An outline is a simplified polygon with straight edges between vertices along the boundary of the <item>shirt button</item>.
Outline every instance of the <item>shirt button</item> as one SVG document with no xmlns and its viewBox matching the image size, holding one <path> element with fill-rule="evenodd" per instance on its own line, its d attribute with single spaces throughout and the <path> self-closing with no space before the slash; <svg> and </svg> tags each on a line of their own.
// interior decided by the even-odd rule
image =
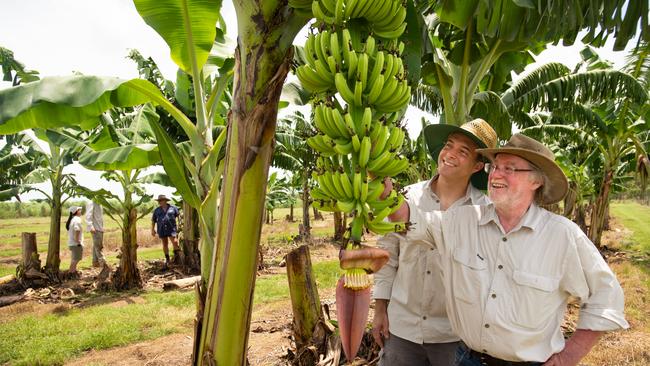
<svg viewBox="0 0 650 366">
<path fill-rule="evenodd" d="M 498 269 L 503 269 L 503 266 L 502 265 L 498 265 Z"/>
<path fill-rule="evenodd" d="M 491 326 L 489 324 L 485 324 L 484 326 L 485 328 L 489 328 Z"/>
<path fill-rule="evenodd" d="M 492 298 L 496 298 L 496 294 L 492 294 L 491 296 Z"/>
<path fill-rule="evenodd" d="M 503 242 L 506 242 L 507 240 L 506 236 L 505 238 L 504 236 L 502 239 Z"/>
<path fill-rule="evenodd" d="M 432 272 L 429 270 L 427 270 L 426 273 L 429 274 Z"/>
<path fill-rule="evenodd" d="M 440 203 L 440 200 L 438 199 L 436 199 L 436 203 Z"/>
<path fill-rule="evenodd" d="M 423 316 L 422 319 L 425 320 L 428 318 L 425 316 Z"/>
<path fill-rule="evenodd" d="M 487 351 L 488 350 L 484 349 L 483 348 L 482 353 L 487 353 Z"/>
</svg>

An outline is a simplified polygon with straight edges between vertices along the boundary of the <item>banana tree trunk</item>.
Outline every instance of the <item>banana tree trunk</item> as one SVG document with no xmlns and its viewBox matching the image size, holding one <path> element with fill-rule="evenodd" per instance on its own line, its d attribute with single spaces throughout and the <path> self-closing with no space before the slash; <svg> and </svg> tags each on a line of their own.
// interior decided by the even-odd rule
<svg viewBox="0 0 650 366">
<path fill-rule="evenodd" d="M 303 229 L 301 237 L 303 241 L 307 241 L 311 240 L 311 231 L 309 209 L 310 206 L 309 201 L 309 188 L 308 184 L 307 173 L 303 174 L 302 191 L 302 221 Z"/>
<path fill-rule="evenodd" d="M 194 353 L 196 365 L 245 365 L 254 287 L 268 173 L 273 150 L 278 104 L 283 84 L 288 72 L 291 59 L 291 41 L 298 29 L 286 29 L 286 17 L 292 14 L 282 7 L 269 15 L 269 9 L 260 8 L 261 2 L 248 3 L 245 9 L 239 1 L 234 3 L 240 22 L 238 44 L 235 54 L 235 89 L 228 128 L 228 145 L 225 161 L 225 168 L 221 194 L 215 257 L 208 284 L 205 302 L 200 329 L 201 337 Z"/>
<path fill-rule="evenodd" d="M 589 232 L 589 238 L 600 250 L 601 244 L 601 238 L 604 228 L 606 209 L 608 205 L 610 191 L 613 180 L 613 171 L 609 169 L 605 171 L 605 172 L 597 198 L 592 209 Z"/>
<path fill-rule="evenodd" d="M 569 185 L 569 189 L 567 194 L 564 199 L 564 205 L 563 216 L 564 216 L 570 219 L 573 215 L 575 210 L 576 210 L 578 194 L 577 191 L 578 188 L 576 183 L 570 180 Z"/>
<path fill-rule="evenodd" d="M 314 216 L 314 220 L 323 220 L 323 216 L 322 215 L 316 207 L 312 206 Z"/>
<path fill-rule="evenodd" d="M 200 271 L 200 254 L 198 244 L 198 223 L 196 210 L 190 206 L 187 202 L 183 202 L 182 208 L 183 210 L 183 239 L 181 243 L 181 247 L 183 252 L 184 263 L 182 264 L 191 272 Z"/>
<path fill-rule="evenodd" d="M 345 228 L 345 214 L 341 212 L 334 212 L 334 234 L 333 239 L 338 242 L 342 241 L 344 236 Z"/>
<path fill-rule="evenodd" d="M 56 172 L 51 179 L 52 185 L 52 198 L 51 202 L 52 207 L 50 217 L 50 231 L 48 241 L 47 258 L 46 260 L 45 271 L 50 279 L 58 279 L 60 267 L 60 247 L 61 225 L 62 205 L 61 201 L 62 197 L 62 191 L 61 187 L 62 183 L 62 172 L 63 166 L 57 168 Z"/>
<path fill-rule="evenodd" d="M 133 207 L 131 195 L 125 190 L 125 210 L 122 221 L 122 241 L 120 263 L 113 276 L 113 284 L 116 289 L 123 289 L 138 288 L 142 286 L 142 282 L 137 264 L 137 228 L 136 226 L 138 213 L 135 207 Z"/>
<path fill-rule="evenodd" d="M 291 204 L 290 207 L 289 220 L 287 221 L 292 222 L 294 221 L 294 204 Z"/>
</svg>

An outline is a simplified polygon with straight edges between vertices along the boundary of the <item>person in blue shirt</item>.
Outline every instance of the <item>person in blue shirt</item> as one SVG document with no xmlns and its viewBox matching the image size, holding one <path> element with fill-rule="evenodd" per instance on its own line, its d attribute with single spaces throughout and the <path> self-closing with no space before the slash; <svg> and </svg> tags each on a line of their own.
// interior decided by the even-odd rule
<svg viewBox="0 0 650 366">
<path fill-rule="evenodd" d="M 166 261 L 166 265 L 168 265 L 170 261 L 168 245 L 169 240 L 171 240 L 174 250 L 175 258 L 180 252 L 177 236 L 177 228 L 176 219 L 179 215 L 179 211 L 177 207 L 169 204 L 169 199 L 164 195 L 159 195 L 157 199 L 159 206 L 153 211 L 151 233 L 155 237 L 156 235 L 161 238 Z"/>
</svg>

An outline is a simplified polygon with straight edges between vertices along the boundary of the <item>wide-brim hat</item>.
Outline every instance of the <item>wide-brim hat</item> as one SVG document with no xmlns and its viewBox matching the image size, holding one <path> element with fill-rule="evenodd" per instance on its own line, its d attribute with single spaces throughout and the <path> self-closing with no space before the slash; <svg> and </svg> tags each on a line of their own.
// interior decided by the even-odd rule
<svg viewBox="0 0 650 366">
<path fill-rule="evenodd" d="M 72 214 L 74 214 L 78 211 L 82 209 L 82 207 L 78 206 L 72 206 L 69 208 L 69 212 Z"/>
<path fill-rule="evenodd" d="M 160 194 L 159 196 L 158 194 L 158 197 L 156 201 L 169 201 L 169 197 L 168 199 L 164 194 Z"/>
<path fill-rule="evenodd" d="M 540 170 L 544 177 L 544 182 L 542 196 L 542 204 L 550 204 L 555 203 L 563 199 L 568 191 L 568 181 L 564 173 L 555 161 L 555 155 L 551 150 L 541 143 L 536 140 L 521 134 L 515 134 L 510 139 L 503 147 L 490 149 L 477 149 L 478 153 L 493 161 L 497 154 L 511 154 L 522 158 L 528 161 Z"/>
<path fill-rule="evenodd" d="M 432 159 L 437 162 L 440 152 L 446 143 L 449 136 L 454 133 L 459 133 L 464 135 L 471 139 L 480 148 L 494 148 L 497 144 L 497 135 L 493 128 L 488 123 L 482 119 L 475 119 L 460 126 L 445 124 L 435 124 L 429 125 L 424 128 L 424 137 Z M 470 179 L 473 186 L 484 191 L 487 187 L 488 174 L 482 169 L 472 175 Z"/>
</svg>

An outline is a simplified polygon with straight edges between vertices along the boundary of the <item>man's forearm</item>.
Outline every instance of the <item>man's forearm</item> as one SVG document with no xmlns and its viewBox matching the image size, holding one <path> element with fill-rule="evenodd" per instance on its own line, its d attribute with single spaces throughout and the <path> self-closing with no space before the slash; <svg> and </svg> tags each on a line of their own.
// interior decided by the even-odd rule
<svg viewBox="0 0 650 366">
<path fill-rule="evenodd" d="M 378 311 L 386 312 L 389 301 L 388 299 L 375 299 L 375 312 L 380 312 Z"/>
<path fill-rule="evenodd" d="M 577 329 L 573 334 L 567 341 L 565 348 L 571 351 L 579 352 L 581 353 L 580 358 L 582 358 L 587 355 L 592 348 L 597 344 L 599 340 L 605 332 L 601 331 L 595 331 L 583 329 Z"/>
</svg>

